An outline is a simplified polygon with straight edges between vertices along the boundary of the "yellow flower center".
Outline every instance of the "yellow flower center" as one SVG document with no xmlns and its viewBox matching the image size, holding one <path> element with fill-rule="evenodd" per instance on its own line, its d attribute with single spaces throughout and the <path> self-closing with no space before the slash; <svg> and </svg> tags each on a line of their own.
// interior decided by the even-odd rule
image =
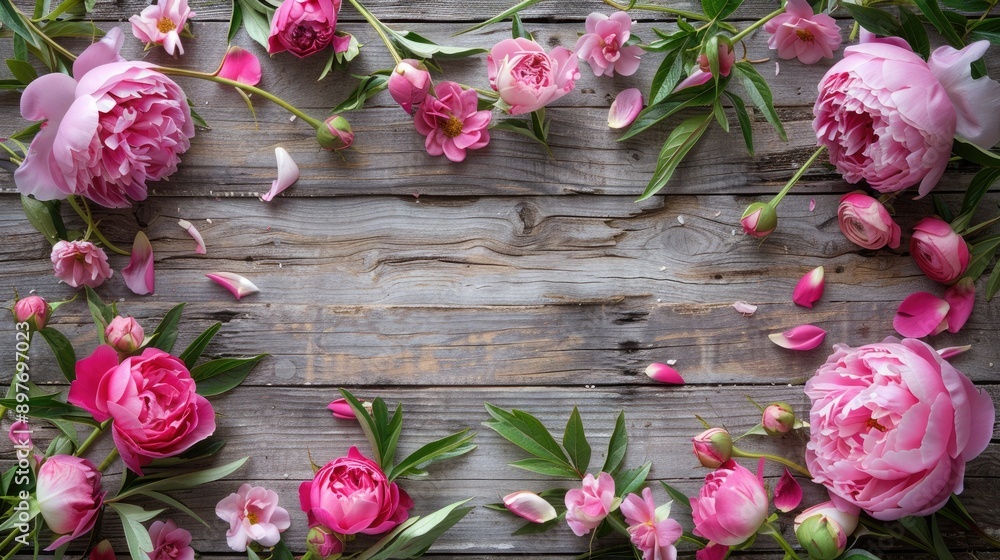
<svg viewBox="0 0 1000 560">
<path fill-rule="evenodd" d="M 172 20 L 167 17 L 162 17 L 157 23 L 157 29 L 162 33 L 166 33 L 176 29 L 176 24 Z"/>
<path fill-rule="evenodd" d="M 798 29 L 794 32 L 801 41 L 811 42 L 815 40 L 815 38 L 811 31 L 807 29 Z"/>
<path fill-rule="evenodd" d="M 250 524 L 254 525 L 258 523 L 259 519 L 257 514 L 253 512 L 248 512 L 246 518 L 250 523 Z"/>
<path fill-rule="evenodd" d="M 462 133 L 463 127 L 463 122 L 453 115 L 441 126 L 441 127 L 445 135 L 450 138 L 454 138 L 458 136 Z"/>
</svg>

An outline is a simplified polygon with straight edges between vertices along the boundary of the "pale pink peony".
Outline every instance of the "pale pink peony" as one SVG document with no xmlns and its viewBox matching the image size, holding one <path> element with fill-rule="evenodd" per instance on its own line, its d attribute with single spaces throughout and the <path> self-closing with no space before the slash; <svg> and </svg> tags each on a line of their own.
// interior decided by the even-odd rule
<svg viewBox="0 0 1000 560">
<path fill-rule="evenodd" d="M 55 455 L 44 460 L 37 472 L 36 492 L 37 504 L 41 515 L 49 529 L 59 537 L 45 550 L 53 550 L 79 537 L 92 529 L 101 509 L 105 493 L 101 491 L 101 474 L 89 460 L 69 455 Z"/>
<path fill-rule="evenodd" d="M 542 47 L 533 41 L 523 38 L 504 40 L 494 46 L 487 57 L 488 77 L 492 88 L 498 92 L 501 100 L 507 105 L 509 114 L 516 115 L 535 111 L 562 97 L 574 89 L 576 79 L 580 78 L 577 57 L 569 50 L 563 47 L 556 47 L 548 54 Z"/>
<path fill-rule="evenodd" d="M 867 195 L 860 191 L 856 191 L 842 196 L 838 209 L 838 221 L 840 229 L 846 238 L 855 244 L 864 248 L 873 250 L 882 248 L 887 246 L 893 249 L 899 247 L 901 231 L 899 227 L 889 214 L 884 205 L 876 199 Z"/>
<path fill-rule="evenodd" d="M 190 532 L 177 526 L 174 521 L 169 520 L 165 522 L 157 520 L 152 523 L 148 530 L 149 536 L 154 549 L 148 555 L 148 560 L 195 560 L 195 554 L 190 545 L 192 538 Z"/>
<path fill-rule="evenodd" d="M 915 225 L 910 244 L 910 252 L 919 268 L 932 280 L 946 284 L 956 281 L 967 269 L 971 255 L 967 244 L 964 239 L 953 230 L 949 223 L 935 216 L 931 216 L 923 219 Z"/>
<path fill-rule="evenodd" d="M 928 345 L 918 340 L 888 338 L 883 342 L 855 348 L 835 344 L 834 352 L 807 383 L 804 391 L 812 402 L 810 421 L 811 438 L 806 448 L 806 463 L 814 481 L 827 487 L 831 494 L 860 507 L 878 520 L 895 520 L 909 515 L 925 516 L 945 506 L 951 494 L 961 494 L 966 462 L 978 456 L 990 442 L 996 412 L 989 394 L 977 390 L 973 383 Z"/>
<path fill-rule="evenodd" d="M 26 87 L 21 97 L 21 114 L 26 120 L 45 120 L 40 133 L 33 140 L 23 162 L 14 173 L 15 183 L 22 194 L 33 195 L 40 200 L 62 199 L 76 193 L 106 207 L 125 207 L 147 197 L 147 182 L 164 179 L 176 171 L 179 158 L 189 147 L 194 128 L 186 98 L 179 86 L 148 63 L 125 61 L 118 55 L 123 39 L 121 30 L 113 27 L 103 39 L 84 50 L 73 64 L 73 78 L 58 72 L 41 76 Z"/>
<path fill-rule="evenodd" d="M 573 488 L 566 493 L 565 504 L 567 508 L 566 521 L 576 536 L 582 536 L 599 526 L 606 516 L 617 509 L 621 503 L 621 499 L 615 496 L 615 482 L 609 473 L 601 472 L 597 478 L 588 473 L 582 481 L 582 488 Z"/>
<path fill-rule="evenodd" d="M 133 15 L 129 20 L 131 24 L 133 35 L 138 39 L 148 44 L 162 45 L 167 53 L 171 55 L 184 53 L 179 34 L 184 28 L 188 19 L 195 17 L 195 13 L 189 9 L 187 0 L 159 0 L 158 2 L 147 7 L 137 15 Z"/>
<path fill-rule="evenodd" d="M 798 58 L 803 64 L 814 64 L 822 58 L 831 58 L 842 41 L 838 25 L 832 17 L 824 13 L 814 14 L 811 5 L 805 0 L 787 0 L 785 12 L 766 22 L 764 26 L 766 31 L 771 34 L 768 43 L 769 48 L 777 50 L 778 57 L 782 59 Z"/>
<path fill-rule="evenodd" d="M 433 156 L 444 155 L 453 162 L 462 162 L 466 156 L 466 151 L 484 147 L 491 141 L 488 127 L 493 114 L 487 110 L 477 111 L 478 95 L 474 90 L 463 90 L 458 83 L 446 81 L 438 84 L 435 88 L 436 97 L 428 97 L 419 105 L 414 120 L 416 130 L 426 136 L 425 147 L 428 153 Z"/>
<path fill-rule="evenodd" d="M 639 66 L 640 58 L 645 51 L 638 45 L 626 46 L 633 22 L 626 12 L 619 11 L 609 16 L 596 12 L 591 13 L 587 18 L 585 24 L 586 33 L 579 38 L 574 48 L 575 52 L 579 59 L 587 62 L 596 76 L 614 76 L 616 71 L 621 76 L 629 76 L 635 73 Z"/>
<path fill-rule="evenodd" d="M 314 54 L 326 48 L 334 39 L 337 21 L 337 17 L 341 4 L 341 0 L 285 0 L 275 12 L 271 23 L 267 51 L 271 54 L 287 51 L 300 58 Z"/>
<path fill-rule="evenodd" d="M 677 521 L 669 518 L 670 510 L 670 502 L 657 508 L 652 500 L 652 491 L 648 488 L 643 488 L 641 497 L 635 494 L 630 494 L 626 496 L 621 504 L 621 511 L 624 515 L 631 541 L 643 554 L 643 560 L 675 560 L 677 553 L 674 543 L 682 536 L 683 530 Z"/>
<path fill-rule="evenodd" d="M 765 521 L 768 513 L 768 496 L 763 484 L 761 468 L 759 468 L 757 476 L 731 459 L 707 475 L 698 496 L 690 499 L 694 524 L 694 534 L 708 539 L 713 543 L 729 546 L 740 544 L 756 533 Z"/>
<path fill-rule="evenodd" d="M 112 276 L 113 272 L 108 265 L 106 252 L 89 241 L 74 241 L 70 242 L 61 240 L 52 247 L 51 259 L 55 276 L 70 286 L 75 288 L 84 285 L 92 287 L 96 287 Z"/>
<path fill-rule="evenodd" d="M 217 516 L 231 525 L 226 534 L 228 544 L 233 551 L 245 552 L 249 543 L 256 542 L 265 547 L 275 546 L 280 539 L 280 533 L 290 527 L 290 517 L 287 510 L 278 506 L 278 495 L 273 491 L 263 487 L 256 487 L 249 484 L 243 484 L 236 493 L 231 494 L 219 502 L 216 507 Z"/>
</svg>

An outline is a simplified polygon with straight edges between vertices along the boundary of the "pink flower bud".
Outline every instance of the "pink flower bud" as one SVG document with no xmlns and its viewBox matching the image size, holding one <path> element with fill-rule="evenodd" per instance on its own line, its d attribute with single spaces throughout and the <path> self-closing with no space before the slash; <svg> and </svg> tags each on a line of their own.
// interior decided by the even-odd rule
<svg viewBox="0 0 1000 560">
<path fill-rule="evenodd" d="M 405 59 L 398 64 L 390 75 L 387 85 L 388 90 L 393 99 L 409 114 L 413 114 L 416 108 L 425 98 L 431 86 L 431 77 L 425 66 L 417 60 Z"/>
<path fill-rule="evenodd" d="M 845 195 L 841 198 L 838 210 L 838 221 L 840 229 L 846 238 L 858 246 L 873 250 L 880 249 L 887 246 L 891 248 L 899 248 L 901 231 L 899 227 L 891 217 L 883 204 L 876 199 L 861 192 L 857 191 Z"/>
<path fill-rule="evenodd" d="M 631 124 L 636 118 L 643 108 L 643 100 L 641 91 L 636 88 L 630 88 L 622 91 L 616 96 L 609 109 L 608 126 L 613 129 L 618 129 L 623 128 Z"/>
<path fill-rule="evenodd" d="M 83 535 L 92 529 L 96 521 L 106 493 L 101 492 L 101 474 L 88 459 L 66 455 L 55 455 L 46 459 L 39 468 L 37 476 L 36 489 L 37 502 L 40 513 L 49 529 L 55 534 L 60 536 L 45 550 L 54 550 L 62 545 Z"/>
<path fill-rule="evenodd" d="M 332 560 L 339 558 L 344 549 L 344 543 L 334 534 L 329 530 L 321 526 L 317 526 L 310 529 L 307 535 L 307 547 L 308 551 L 322 559 Z"/>
<path fill-rule="evenodd" d="M 89 556 L 89 560 L 116 560 L 116 556 L 109 540 L 105 539 L 96 545 L 91 551 Z"/>
<path fill-rule="evenodd" d="M 519 491 L 509 494 L 503 498 L 503 502 L 509 511 L 533 523 L 544 523 L 556 518 L 558 514 L 552 505 L 542 497 L 530 491 Z"/>
<path fill-rule="evenodd" d="M 51 310 L 46 301 L 39 296 L 33 295 L 16 301 L 13 309 L 16 322 L 27 322 L 32 330 L 39 330 L 45 328 Z"/>
<path fill-rule="evenodd" d="M 134 352 L 141 346 L 144 340 L 144 329 L 131 317 L 116 316 L 107 327 L 105 331 L 105 336 L 107 343 L 113 347 L 120 353 L 127 354 Z"/>
<path fill-rule="evenodd" d="M 764 430 L 770 435 L 780 435 L 788 433 L 793 429 L 796 418 L 790 405 L 783 402 L 769 404 L 764 410 L 761 422 Z"/>
<path fill-rule="evenodd" d="M 812 308 L 813 304 L 821 298 L 823 293 L 825 284 L 824 277 L 824 268 L 820 266 L 805 274 L 799 281 L 793 291 L 793 302 L 803 307 Z"/>
<path fill-rule="evenodd" d="M 694 453 L 702 466 L 709 468 L 717 468 L 730 459 L 732 455 L 733 442 L 729 433 L 724 428 L 711 428 L 692 438 Z"/>
<path fill-rule="evenodd" d="M 777 226 L 777 216 L 773 207 L 765 203 L 757 202 L 750 205 L 744 213 L 741 219 L 741 224 L 745 233 L 754 237 L 765 237 L 771 233 Z"/>
<path fill-rule="evenodd" d="M 821 345 L 826 335 L 826 331 L 813 325 L 802 325 L 781 333 L 777 333 L 769 335 L 770 340 L 779 346 L 787 349 L 804 351 L 814 349 Z"/>
<path fill-rule="evenodd" d="M 340 398 L 330 402 L 327 408 L 331 411 L 334 418 L 340 419 L 355 420 L 356 416 L 353 409 L 345 398 Z M 371 414 L 372 407 L 371 403 L 366 401 L 361 401 L 362 406 Z"/>
<path fill-rule="evenodd" d="M 652 363 L 646 368 L 645 372 L 647 376 L 656 381 L 663 383 L 677 385 L 683 385 L 685 382 L 678 372 L 673 368 L 665 364 L 659 363 Z"/>
<path fill-rule="evenodd" d="M 848 538 L 857 528 L 859 521 L 859 509 L 855 506 L 846 506 L 850 511 L 845 512 L 837 508 L 831 500 L 808 508 L 799 514 L 794 521 L 794 531 L 801 546 L 806 550 L 810 557 L 819 560 L 831 560 L 843 553 L 846 547 Z"/>
<path fill-rule="evenodd" d="M 351 146 L 354 141 L 354 134 L 349 123 L 345 118 L 335 114 L 324 121 L 324 125 L 318 128 L 316 137 L 319 144 L 322 148 L 333 151 L 337 151 L 345 149 Z"/>
<path fill-rule="evenodd" d="M 719 68 L 720 76 L 725 77 L 729 75 L 736 59 L 735 52 L 728 38 L 721 35 L 718 38 L 718 50 Z M 699 69 L 704 72 L 711 72 L 710 61 L 705 53 L 701 53 L 698 58 Z"/>
</svg>

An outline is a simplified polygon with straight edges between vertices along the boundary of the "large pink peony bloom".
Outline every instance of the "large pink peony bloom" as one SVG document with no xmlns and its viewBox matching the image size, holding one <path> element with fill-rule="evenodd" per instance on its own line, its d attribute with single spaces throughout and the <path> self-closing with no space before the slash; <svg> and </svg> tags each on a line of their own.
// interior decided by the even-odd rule
<svg viewBox="0 0 1000 560">
<path fill-rule="evenodd" d="M 694 524 L 694 534 L 708 539 L 713 543 L 729 546 L 733 546 L 744 542 L 758 530 L 765 521 L 768 511 L 768 496 L 763 484 L 761 471 L 757 475 L 730 459 L 707 475 L 698 496 L 690 499 Z"/>
<path fill-rule="evenodd" d="M 114 274 L 107 262 L 107 256 L 104 250 L 88 241 L 67 241 L 61 240 L 52 247 L 51 259 L 55 276 L 70 286 L 75 288 L 84 285 L 95 287 L 100 285 Z"/>
<path fill-rule="evenodd" d="M 624 46 L 630 37 L 630 32 L 633 21 L 626 12 L 619 11 L 609 16 L 594 11 L 587 18 L 585 24 L 586 33 L 579 38 L 574 49 L 579 59 L 587 62 L 596 76 L 614 76 L 615 72 L 623 76 L 629 76 L 635 73 L 639 66 L 640 58 L 645 51 L 638 45 Z"/>
<path fill-rule="evenodd" d="M 846 194 L 842 197 L 838 209 L 838 225 L 846 238 L 857 245 L 867 249 L 880 249 L 887 246 L 894 249 L 900 246 L 901 229 L 891 217 L 883 204 L 876 199 L 858 191 Z"/>
<path fill-rule="evenodd" d="M 154 521 L 148 529 L 148 533 L 154 549 L 148 555 L 149 560 L 195 560 L 195 553 L 190 545 L 192 538 L 190 532 L 177 526 L 174 521 L 169 519 L 165 521 Z"/>
<path fill-rule="evenodd" d="M 492 88 L 498 92 L 502 101 L 509 106 L 509 114 L 514 115 L 532 112 L 543 107 L 573 90 L 576 80 L 580 78 L 577 57 L 569 50 L 563 47 L 556 47 L 548 54 L 536 42 L 523 38 L 504 40 L 494 46 L 487 57 L 488 77 Z"/>
<path fill-rule="evenodd" d="M 652 500 L 652 491 L 648 488 L 643 488 L 641 497 L 635 494 L 628 494 L 621 505 L 621 511 L 624 515 L 631 541 L 643 554 L 643 560 L 676 560 L 677 553 L 674 543 L 682 536 L 683 530 L 677 521 L 669 518 L 670 510 L 670 502 L 657 508 Z"/>
<path fill-rule="evenodd" d="M 307 514 L 310 527 L 320 525 L 342 535 L 366 534 L 375 535 L 389 531 L 408 518 L 408 510 L 413 507 L 413 501 L 396 483 L 388 481 L 385 474 L 375 462 L 361 454 L 356 447 L 351 447 L 347 456 L 336 459 L 318 470 L 313 480 L 303 482 L 299 488 L 300 506 Z"/>
<path fill-rule="evenodd" d="M 44 120 L 41 131 L 33 140 L 23 163 L 13 174 L 19 192 L 44 200 L 60 199 L 78 193 L 106 207 L 125 207 L 147 197 L 147 182 L 164 179 L 176 171 L 180 155 L 188 149 L 194 129 L 185 95 L 178 85 L 145 62 L 124 61 L 118 54 L 123 40 L 121 29 L 112 28 L 103 39 L 84 50 L 73 64 L 73 78 L 60 73 L 45 74 L 28 85 L 21 97 L 21 114 L 26 120 Z"/>
<path fill-rule="evenodd" d="M 337 15 L 341 6 L 341 0 L 284 0 L 273 16 L 271 23 L 267 49 L 270 54 L 287 51 L 300 58 L 314 54 L 326 48 L 334 39 L 337 21 Z"/>
<path fill-rule="evenodd" d="M 975 109 L 1000 105 L 1000 84 L 988 79 L 971 80 L 969 65 L 984 54 L 989 44 L 985 41 L 976 42 L 958 51 L 946 46 L 935 50 L 927 63 L 911 51 L 904 41 L 895 37 L 874 41 L 864 32 L 861 44 L 845 48 L 845 57 L 828 71 L 818 86 L 819 95 L 814 107 L 813 127 L 820 145 L 828 148 L 831 161 L 849 183 L 864 181 L 880 192 L 896 192 L 919 183 L 919 196 L 927 195 L 940 179 L 950 156 L 953 139 L 956 133 L 987 149 L 1000 140 L 1000 112 Z"/>
<path fill-rule="evenodd" d="M 910 244 L 910 252 L 920 269 L 932 280 L 946 284 L 956 281 L 967 269 L 971 255 L 967 244 L 964 239 L 953 230 L 949 223 L 935 216 L 931 216 L 923 219 L 914 226 L 914 231 Z"/>
<path fill-rule="evenodd" d="M 178 54 L 185 54 L 179 37 L 188 19 L 193 18 L 196 14 L 190 10 L 187 0 L 159 0 L 158 2 L 145 8 L 137 15 L 133 15 L 129 20 L 132 26 L 133 35 L 138 39 L 148 44 L 162 45 L 168 54 L 174 55 L 176 50 Z"/>
<path fill-rule="evenodd" d="M 286 509 L 278 506 L 278 496 L 276 492 L 263 487 L 256 487 L 249 484 L 242 484 L 236 493 L 231 494 L 219 502 L 216 507 L 216 515 L 231 525 L 226 534 L 228 544 L 232 550 L 243 553 L 251 542 L 256 542 L 265 547 L 275 546 L 280 539 L 280 533 L 290 528 L 290 517 Z"/>
<path fill-rule="evenodd" d="M 807 0 L 787 0 L 785 13 L 777 16 L 765 23 L 765 30 L 772 35 L 768 40 L 769 48 L 777 50 L 778 57 L 784 59 L 798 58 L 803 64 L 814 64 L 822 58 L 831 58 L 842 41 L 839 28 L 835 20 L 826 13 L 815 14 Z"/>
<path fill-rule="evenodd" d="M 810 420 L 811 438 L 806 449 L 806 463 L 815 483 L 823 484 L 834 495 L 860 507 L 879 520 L 893 520 L 912 515 L 927 515 L 942 507 L 953 493 L 961 493 L 966 462 L 981 454 L 991 439 L 995 413 L 994 405 L 988 393 L 978 391 L 970 380 L 919 339 L 888 340 L 854 349 L 840 344 L 804 389 L 812 401 Z"/>
<path fill-rule="evenodd" d="M 576 536 L 583 536 L 600 525 L 607 515 L 619 507 L 621 500 L 615 496 L 615 483 L 610 474 L 602 472 L 597 478 L 588 473 L 582 481 L 582 488 L 573 488 L 566 493 L 565 504 L 567 508 L 566 521 Z"/>
<path fill-rule="evenodd" d="M 141 355 L 126 358 L 119 364 L 116 351 L 109 345 L 101 345 L 88 357 L 77 362 L 75 379 L 70 386 L 68 402 L 89 411 L 98 422 L 112 419 L 112 432 L 115 445 L 128 468 L 141 475 L 141 467 L 150 463 L 154 459 L 175 456 L 215 432 L 215 415 L 211 404 L 195 391 L 195 383 L 181 360 L 155 348 L 146 348 Z"/>
<path fill-rule="evenodd" d="M 466 156 L 466 151 L 485 147 L 490 141 L 488 126 L 491 122 L 492 112 L 487 110 L 477 111 L 478 96 L 474 90 L 463 90 L 460 85 L 454 82 L 441 82 L 435 88 L 436 97 L 428 97 L 419 105 L 414 120 L 416 130 L 426 136 L 425 145 L 428 154 L 435 156 L 444 154 L 452 162 L 462 162 Z"/>
<path fill-rule="evenodd" d="M 36 492 L 38 506 L 40 513 L 49 529 L 59 537 L 45 550 L 53 550 L 91 530 L 96 522 L 105 494 L 101 492 L 101 474 L 88 459 L 66 455 L 54 455 L 43 462 L 38 470 Z"/>
</svg>

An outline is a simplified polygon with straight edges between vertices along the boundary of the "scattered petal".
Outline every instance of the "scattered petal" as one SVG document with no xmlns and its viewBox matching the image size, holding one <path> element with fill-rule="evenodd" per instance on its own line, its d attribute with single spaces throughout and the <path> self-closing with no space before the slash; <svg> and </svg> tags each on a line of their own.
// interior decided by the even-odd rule
<svg viewBox="0 0 1000 560">
<path fill-rule="evenodd" d="M 802 277 L 794 289 L 793 294 L 793 302 L 803 307 L 812 308 L 814 303 L 820 299 L 823 293 L 825 284 L 824 273 L 824 268 L 821 266 L 814 269 Z"/>
<path fill-rule="evenodd" d="M 662 363 L 651 363 L 645 370 L 646 375 L 656 381 L 663 383 L 677 385 L 683 385 L 685 382 L 678 372 L 674 368 Z"/>
<path fill-rule="evenodd" d="M 750 304 L 744 301 L 738 301 L 732 304 L 732 306 L 734 309 L 745 316 L 751 316 L 755 313 L 758 308 L 758 306 Z"/>
<path fill-rule="evenodd" d="M 260 82 L 262 74 L 261 65 L 257 57 L 252 53 L 237 46 L 232 46 L 228 50 L 216 75 L 220 77 L 228 79 L 252 86 L 256 85 Z"/>
<path fill-rule="evenodd" d="M 944 295 L 944 298 L 950 306 L 947 316 L 947 330 L 952 333 L 957 333 L 965 324 L 968 320 L 972 312 L 974 303 L 975 293 L 975 287 L 972 279 L 968 277 L 964 277 L 955 284 L 947 289 Z"/>
<path fill-rule="evenodd" d="M 893 326 L 897 332 L 905 337 L 918 338 L 944 331 L 948 324 L 947 317 L 950 307 L 948 302 L 927 292 L 916 292 L 903 300 L 900 305 L 893 321 Z"/>
<path fill-rule="evenodd" d="M 327 408 L 331 411 L 334 418 L 343 419 L 348 419 L 355 420 L 356 416 L 353 409 L 345 398 L 340 398 L 330 402 Z"/>
<path fill-rule="evenodd" d="M 950 358 L 961 354 L 971 349 L 973 347 L 970 345 L 966 345 L 962 346 L 942 348 L 942 349 L 937 350 L 938 354 L 944 359 L 950 359 Z"/>
<path fill-rule="evenodd" d="M 774 504 L 777 509 L 783 512 L 788 512 L 798 507 L 802 500 L 803 495 L 801 487 L 786 467 L 782 476 L 774 489 Z"/>
<path fill-rule="evenodd" d="M 554 508 L 550 503 L 540 496 L 530 491 L 519 491 L 510 494 L 504 497 L 503 501 L 508 510 L 516 515 L 525 519 L 533 523 L 543 523 L 555 519 L 558 515 Z"/>
<path fill-rule="evenodd" d="M 286 150 L 282 147 L 276 147 L 275 151 L 278 175 L 276 180 L 272 182 L 270 191 L 261 197 L 263 201 L 271 201 L 274 197 L 285 190 L 298 180 L 300 173 L 297 165 Z"/>
<path fill-rule="evenodd" d="M 179 226 L 187 230 L 188 234 L 196 241 L 196 245 L 195 252 L 198 254 L 205 254 L 207 253 L 204 241 L 198 229 L 189 221 L 181 219 L 177 222 Z"/>
<path fill-rule="evenodd" d="M 677 218 L 677 220 L 681 226 L 685 225 L 685 219 L 683 215 L 678 215 Z"/>
<path fill-rule="evenodd" d="M 643 108 L 643 98 L 640 90 L 636 88 L 629 88 L 619 93 L 611 104 L 608 117 L 608 126 L 613 129 L 618 129 L 623 128 L 631 124 L 639 114 Z"/>
<path fill-rule="evenodd" d="M 809 207 L 809 211 L 811 212 L 815 211 L 816 205 L 816 200 L 811 198 L 810 200 Z"/>
<path fill-rule="evenodd" d="M 222 272 L 216 272 L 218 273 L 206 274 L 207 277 L 230 291 L 238 300 L 245 296 L 254 293 L 259 292 L 259 288 L 243 276 L 234 273 Z"/>
<path fill-rule="evenodd" d="M 780 67 L 778 62 L 776 60 L 775 62 L 775 75 L 776 77 L 779 75 L 780 71 Z"/>
<path fill-rule="evenodd" d="M 816 326 L 807 324 L 796 327 L 783 333 L 777 333 L 769 335 L 770 340 L 779 346 L 787 349 L 804 351 L 814 349 L 821 345 L 826 335 L 826 331 Z"/>
<path fill-rule="evenodd" d="M 129 264 L 121 271 L 127 287 L 137 295 L 145 295 L 154 293 L 154 258 L 151 245 L 147 236 L 140 230 L 136 235 L 133 245 Z"/>
</svg>

